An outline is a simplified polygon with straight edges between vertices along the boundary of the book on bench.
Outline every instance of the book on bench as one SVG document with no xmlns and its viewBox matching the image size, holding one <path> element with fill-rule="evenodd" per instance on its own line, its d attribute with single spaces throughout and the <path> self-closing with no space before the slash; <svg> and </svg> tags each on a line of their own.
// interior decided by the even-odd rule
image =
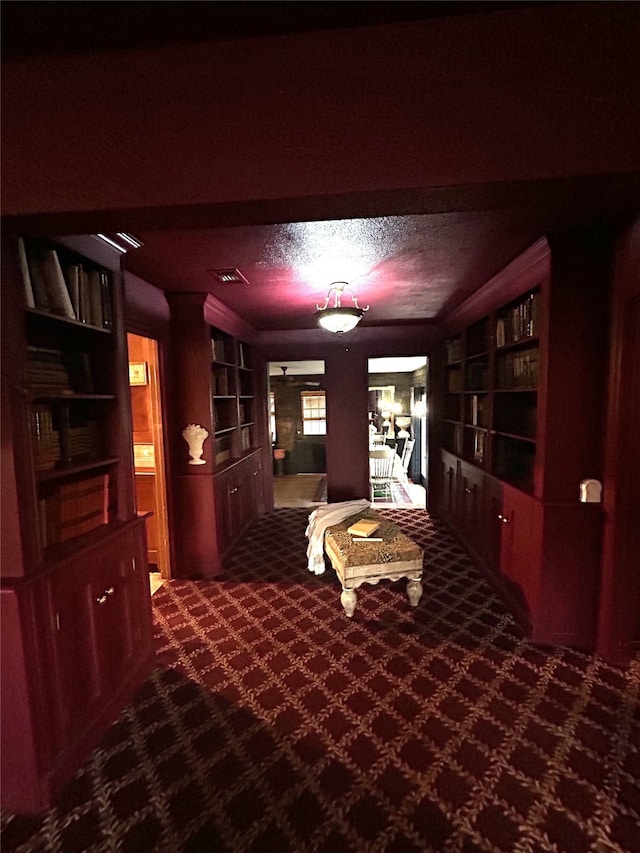
<svg viewBox="0 0 640 853">
<path fill-rule="evenodd" d="M 346 531 L 351 535 L 357 537 L 369 537 L 378 530 L 381 522 L 370 519 L 361 519 L 350 526 Z"/>
</svg>

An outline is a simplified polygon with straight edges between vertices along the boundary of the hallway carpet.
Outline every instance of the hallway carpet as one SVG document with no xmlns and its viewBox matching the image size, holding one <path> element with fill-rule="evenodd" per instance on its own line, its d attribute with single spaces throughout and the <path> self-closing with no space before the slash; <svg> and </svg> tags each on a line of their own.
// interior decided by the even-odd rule
<svg viewBox="0 0 640 853">
<path fill-rule="evenodd" d="M 255 853 L 421 853 L 455 851 L 610 853 L 640 850 L 640 722 L 638 669 L 611 667 L 598 658 L 562 648 L 532 648 L 450 535 L 424 511 L 381 510 L 425 549 L 424 594 L 417 609 L 409 608 L 402 581 L 362 586 L 354 619 L 345 617 L 339 599 L 340 587 L 331 569 L 317 577 L 306 570 L 306 509 L 279 509 L 255 523 L 227 563 L 224 577 L 208 582 L 167 581 L 153 597 L 158 667 L 50 812 L 34 817 L 3 815 L 2 851 L 132 851 Z"/>
</svg>

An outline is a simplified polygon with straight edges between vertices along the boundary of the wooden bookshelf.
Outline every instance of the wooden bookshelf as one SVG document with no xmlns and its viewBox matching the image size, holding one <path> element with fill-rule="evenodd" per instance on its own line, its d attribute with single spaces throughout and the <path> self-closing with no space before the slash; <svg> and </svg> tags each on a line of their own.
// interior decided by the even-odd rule
<svg viewBox="0 0 640 853">
<path fill-rule="evenodd" d="M 579 503 L 579 484 L 588 471 L 599 471 L 597 422 L 603 405 L 598 393 L 603 384 L 592 379 L 599 366 L 585 342 L 604 340 L 605 292 L 587 262 L 589 244 L 570 235 L 556 237 L 555 256 L 546 238 L 539 241 L 446 318 L 442 343 L 432 360 L 434 430 L 439 446 L 432 478 L 435 493 L 431 505 L 451 527 L 502 594 L 525 629 L 536 641 L 569 643 L 581 648 L 593 648 L 595 629 L 593 600 L 599 548 L 591 547 L 600 522 L 592 507 Z M 578 606 L 573 610 L 559 587 L 570 589 Z"/>
<path fill-rule="evenodd" d="M 3 807 L 20 811 L 39 810 L 48 806 L 150 669 L 153 660 L 152 629 L 144 523 L 136 514 L 133 484 L 132 443 L 126 343 L 122 315 L 122 284 L 118 258 L 90 237 L 53 240 L 6 238 L 3 243 L 3 367 L 2 374 L 3 480 L 7 498 L 2 504 L 3 536 L 12 540 L 11 558 L 2 562 L 2 647 L 13 663 L 3 674 L 2 692 L 16 704 L 2 722 Z M 12 724 L 14 713 L 32 721 L 29 731 Z"/>
<path fill-rule="evenodd" d="M 211 577 L 222 572 L 222 558 L 251 520 L 264 511 L 262 454 L 263 446 L 258 414 L 258 383 L 255 354 L 250 343 L 234 325 L 224 308 L 212 296 L 185 293 L 167 295 L 171 306 L 173 328 L 172 361 L 176 375 L 189 377 L 189 381 L 179 383 L 174 416 L 174 435 L 179 436 L 187 423 L 201 425 L 208 433 L 203 452 L 204 465 L 196 466 L 189 463 L 186 445 L 182 439 L 174 444 L 175 469 L 178 473 L 174 486 L 174 504 L 184 508 L 174 530 L 174 541 L 177 555 L 176 576 Z"/>
<path fill-rule="evenodd" d="M 215 466 L 218 471 L 258 448 L 256 427 L 254 376 L 252 366 L 252 353 L 249 345 L 213 327 L 211 331 L 212 375 L 211 385 L 214 419 Z"/>
</svg>

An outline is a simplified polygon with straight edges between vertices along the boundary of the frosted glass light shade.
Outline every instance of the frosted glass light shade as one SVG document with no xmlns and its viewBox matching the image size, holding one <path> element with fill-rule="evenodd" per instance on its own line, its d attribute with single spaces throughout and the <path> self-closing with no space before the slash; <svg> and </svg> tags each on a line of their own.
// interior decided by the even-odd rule
<svg viewBox="0 0 640 853">
<path fill-rule="evenodd" d="M 364 311 L 360 309 L 349 307 L 335 307 L 318 310 L 316 313 L 319 325 L 329 331 L 339 334 L 343 334 L 355 328 L 362 318 Z"/>
</svg>

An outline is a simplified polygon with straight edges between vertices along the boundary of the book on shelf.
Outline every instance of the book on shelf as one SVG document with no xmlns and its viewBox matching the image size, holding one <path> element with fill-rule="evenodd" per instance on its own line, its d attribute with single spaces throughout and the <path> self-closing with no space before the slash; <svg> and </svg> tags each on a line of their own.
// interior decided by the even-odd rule
<svg viewBox="0 0 640 853">
<path fill-rule="evenodd" d="M 109 522 L 109 477 L 105 474 L 87 478 L 76 482 L 65 483 L 51 488 L 39 499 L 39 520 L 41 543 L 44 547 L 60 543 L 93 530 Z"/>
<path fill-rule="evenodd" d="M 212 338 L 212 357 L 214 361 L 218 361 L 222 362 L 226 361 L 225 356 L 225 345 L 223 340 L 218 338 Z"/>
<path fill-rule="evenodd" d="M 33 407 L 31 415 L 30 428 L 31 444 L 34 468 L 36 472 L 49 470 L 55 467 L 61 458 L 61 451 L 60 434 L 54 427 L 52 411 L 50 405 L 40 404 Z"/>
<path fill-rule="evenodd" d="M 90 269 L 86 273 L 85 279 L 87 291 L 86 305 L 87 307 L 87 315 L 86 322 L 91 325 L 99 327 L 103 327 L 102 292 L 102 288 L 99 270 Z"/>
<path fill-rule="evenodd" d="M 23 238 L 18 238 L 18 248 L 19 260 L 27 307 L 32 308 L 36 307 L 32 282 L 27 259 L 25 244 Z"/>
<path fill-rule="evenodd" d="M 73 353 L 56 349 L 42 347 L 30 346 L 27 349 L 27 359 L 25 384 L 31 388 L 40 389 L 49 388 L 56 391 L 94 394 L 95 390 L 89 353 Z"/>
<path fill-rule="evenodd" d="M 52 313 L 71 319 L 76 319 L 76 314 L 73 307 L 69 291 L 57 253 L 54 249 L 33 249 L 27 256 L 27 261 L 33 287 L 35 307 L 50 311 Z"/>
<path fill-rule="evenodd" d="M 73 309 L 78 320 L 83 321 L 82 313 L 80 301 L 80 293 L 82 269 L 80 264 L 66 264 L 65 273 L 71 301 Z"/>
<path fill-rule="evenodd" d="M 534 291 L 526 296 L 517 304 L 511 307 L 505 314 L 496 320 L 496 344 L 497 348 L 531 337 L 538 335 L 540 296 L 540 291 Z"/>
<path fill-rule="evenodd" d="M 102 323 L 103 327 L 110 329 L 113 327 L 113 319 L 111 305 L 111 285 L 109 275 L 106 271 L 100 271 L 99 275 L 100 281 Z"/>
<path fill-rule="evenodd" d="M 529 388 L 535 388 L 538 383 L 539 353 L 537 348 L 531 348 L 517 353 L 511 352 L 505 354 L 498 360 L 498 387 L 504 389 Z"/>
<path fill-rule="evenodd" d="M 43 347 L 29 346 L 27 352 L 25 383 L 28 387 L 38 390 L 49 389 L 59 392 L 73 393 L 73 388 L 65 356 L 61 350 Z"/>
</svg>

